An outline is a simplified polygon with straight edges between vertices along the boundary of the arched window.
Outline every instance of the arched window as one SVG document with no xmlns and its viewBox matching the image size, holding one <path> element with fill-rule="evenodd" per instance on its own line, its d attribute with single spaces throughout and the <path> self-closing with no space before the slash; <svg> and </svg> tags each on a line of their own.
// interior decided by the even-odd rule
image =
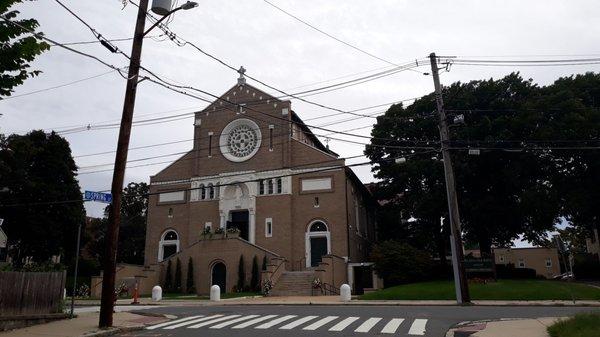
<svg viewBox="0 0 600 337">
<path fill-rule="evenodd" d="M 180 244 L 178 233 L 171 229 L 164 232 L 159 243 L 158 262 L 162 261 L 175 254 L 179 252 Z"/>
<path fill-rule="evenodd" d="M 204 185 L 202 183 L 199 187 L 201 192 L 201 200 L 205 200 L 206 198 L 206 190 Z"/>
<path fill-rule="evenodd" d="M 273 194 L 274 189 L 273 188 L 273 181 L 274 180 L 270 179 L 268 181 L 268 194 Z"/>
<path fill-rule="evenodd" d="M 215 185 L 215 194 L 214 192 L 215 198 L 217 198 L 218 199 L 220 195 L 220 188 L 219 183 L 218 181 Z"/>
<path fill-rule="evenodd" d="M 315 221 L 310 227 L 310 232 L 324 232 L 328 231 L 327 225 L 324 222 L 320 221 Z"/>
<path fill-rule="evenodd" d="M 259 186 L 259 195 L 264 195 L 265 193 L 264 179 L 263 181 L 262 179 L 258 182 Z"/>
<path fill-rule="evenodd" d="M 277 178 L 276 181 L 277 193 L 280 194 L 282 193 L 282 178 Z"/>
<path fill-rule="evenodd" d="M 208 183 L 209 194 L 208 198 L 210 199 L 214 199 L 215 198 L 215 194 L 214 187 L 212 183 L 210 183 L 209 185 Z"/>
</svg>

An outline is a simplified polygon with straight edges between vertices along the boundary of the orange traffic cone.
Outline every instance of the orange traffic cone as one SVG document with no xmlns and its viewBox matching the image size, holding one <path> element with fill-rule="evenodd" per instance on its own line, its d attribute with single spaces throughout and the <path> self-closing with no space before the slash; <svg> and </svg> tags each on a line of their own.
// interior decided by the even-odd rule
<svg viewBox="0 0 600 337">
<path fill-rule="evenodd" d="M 139 299 L 138 284 L 136 281 L 133 293 L 133 302 L 130 304 L 140 304 Z"/>
</svg>

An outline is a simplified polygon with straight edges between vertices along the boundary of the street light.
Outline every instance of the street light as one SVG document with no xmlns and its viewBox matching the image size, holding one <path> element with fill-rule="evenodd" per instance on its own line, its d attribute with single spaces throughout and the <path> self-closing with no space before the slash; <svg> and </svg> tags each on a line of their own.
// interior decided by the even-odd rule
<svg viewBox="0 0 600 337">
<path fill-rule="evenodd" d="M 155 0 L 153 4 L 152 10 L 154 13 L 164 16 L 155 23 L 144 33 L 144 37 L 146 35 L 163 21 L 171 15 L 176 12 L 180 10 L 188 10 L 193 8 L 198 7 L 198 3 L 190 1 L 188 1 L 182 5 L 172 10 L 168 10 L 170 7 L 170 0 L 167 8 L 162 6 L 167 5 L 163 3 L 165 1 L 157 1 Z"/>
<path fill-rule="evenodd" d="M 164 12 L 164 16 L 149 29 L 144 31 L 149 0 L 140 0 L 131 54 L 123 109 L 117 146 L 111 189 L 113 200 L 110 206 L 105 251 L 105 261 L 103 277 L 99 324 L 100 328 L 111 327 L 113 323 L 114 296 L 117 248 L 120 217 L 120 210 L 124 177 L 133 117 L 140 65 L 140 61 L 144 36 L 170 15 L 179 10 L 196 8 L 199 4 L 192 2 L 187 2 L 181 6 L 172 10 Z M 160 4 L 164 7 L 170 8 L 171 0 L 154 0 L 154 5 Z"/>
</svg>

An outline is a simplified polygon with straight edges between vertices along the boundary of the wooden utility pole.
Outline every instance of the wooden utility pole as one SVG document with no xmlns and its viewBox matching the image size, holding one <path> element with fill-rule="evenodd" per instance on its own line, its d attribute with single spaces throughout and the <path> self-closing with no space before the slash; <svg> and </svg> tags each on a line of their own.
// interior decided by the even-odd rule
<svg viewBox="0 0 600 337">
<path fill-rule="evenodd" d="M 453 249 L 453 263 L 455 283 L 458 304 L 463 304 L 470 303 L 470 299 L 466 274 L 463 262 L 463 248 L 458 203 L 453 170 L 450 153 L 448 149 L 449 137 L 449 131 L 443 104 L 442 92 L 439 77 L 437 62 L 437 58 L 435 53 L 431 53 L 430 58 L 432 73 L 435 89 L 435 94 L 437 109 L 439 116 L 439 128 L 442 154 L 443 158 L 447 197 L 449 212 L 449 219 L 451 230 L 451 237 Z"/>
<path fill-rule="evenodd" d="M 140 0 L 136 23 L 127 81 L 125 97 L 116 152 L 111 190 L 112 196 L 112 202 L 109 209 L 109 218 L 106 239 L 104 271 L 103 275 L 99 326 L 103 328 L 113 326 L 113 313 L 115 298 L 115 288 L 116 260 L 120 218 L 120 213 L 123 185 L 134 110 L 138 80 L 146 16 L 149 0 Z"/>
</svg>

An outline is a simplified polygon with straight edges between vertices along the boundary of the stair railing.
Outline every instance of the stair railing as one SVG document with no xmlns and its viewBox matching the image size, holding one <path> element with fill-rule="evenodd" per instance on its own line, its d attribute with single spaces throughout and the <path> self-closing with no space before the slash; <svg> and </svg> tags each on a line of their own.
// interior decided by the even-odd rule
<svg viewBox="0 0 600 337">
<path fill-rule="evenodd" d="M 340 295 L 340 293 L 338 289 L 334 286 L 328 283 L 322 283 L 321 289 L 321 293 L 324 295 Z"/>
</svg>

